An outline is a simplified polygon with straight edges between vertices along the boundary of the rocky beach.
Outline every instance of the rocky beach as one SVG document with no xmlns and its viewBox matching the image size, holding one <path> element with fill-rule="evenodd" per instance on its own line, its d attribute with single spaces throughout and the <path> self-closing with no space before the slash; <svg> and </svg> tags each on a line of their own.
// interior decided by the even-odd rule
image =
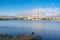
<svg viewBox="0 0 60 40">
<path fill-rule="evenodd" d="M 41 40 L 43 39 L 39 36 L 36 36 L 36 35 L 32 33 L 33 34 L 24 35 L 20 35 L 14 36 L 6 34 L 0 34 L 0 40 Z"/>
</svg>

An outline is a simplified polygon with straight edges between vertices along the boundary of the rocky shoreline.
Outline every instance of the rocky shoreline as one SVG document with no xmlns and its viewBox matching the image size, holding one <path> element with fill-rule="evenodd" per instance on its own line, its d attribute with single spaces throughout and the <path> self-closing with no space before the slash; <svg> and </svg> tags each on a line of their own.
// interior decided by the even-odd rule
<svg viewBox="0 0 60 40">
<path fill-rule="evenodd" d="M 33 34 L 24 35 L 20 35 L 14 36 L 6 34 L 0 34 L 0 40 L 42 40 L 42 37 L 38 36 L 37 36 L 32 33 Z"/>
</svg>

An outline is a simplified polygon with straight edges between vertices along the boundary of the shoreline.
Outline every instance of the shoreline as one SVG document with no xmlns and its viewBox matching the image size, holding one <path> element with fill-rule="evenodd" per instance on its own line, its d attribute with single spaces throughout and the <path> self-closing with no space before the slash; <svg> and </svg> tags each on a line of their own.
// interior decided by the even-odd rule
<svg viewBox="0 0 60 40">
<path fill-rule="evenodd" d="M 37 20 L 37 21 L 54 21 L 60 21 L 60 20 Z M 4 19 L 5 20 L 0 20 L 1 21 L 8 21 Z M 36 21 L 35 19 L 31 21 Z"/>
<path fill-rule="evenodd" d="M 6 34 L 0 34 L 0 40 L 42 40 L 42 37 L 41 36 L 37 36 L 33 34 L 23 35 L 19 35 L 15 36 Z"/>
<path fill-rule="evenodd" d="M 0 20 L 60 20 L 60 18 L 0 18 Z"/>
</svg>

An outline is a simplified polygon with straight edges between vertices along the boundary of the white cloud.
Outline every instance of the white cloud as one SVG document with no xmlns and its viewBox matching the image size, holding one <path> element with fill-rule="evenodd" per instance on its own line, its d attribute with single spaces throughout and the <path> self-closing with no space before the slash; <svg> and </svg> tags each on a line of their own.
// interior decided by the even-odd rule
<svg viewBox="0 0 60 40">
<path fill-rule="evenodd" d="M 59 14 L 60 14 L 60 9 L 58 8 L 35 8 L 30 11 L 27 11 L 22 13 L 24 17 L 25 16 L 33 16 L 33 14 L 37 16 L 37 15 L 44 16 L 55 16 Z"/>
<path fill-rule="evenodd" d="M 38 8 L 35 12 L 37 11 L 37 13 L 44 14 L 47 16 L 51 16 L 60 14 L 60 9 L 58 8 Z"/>
</svg>

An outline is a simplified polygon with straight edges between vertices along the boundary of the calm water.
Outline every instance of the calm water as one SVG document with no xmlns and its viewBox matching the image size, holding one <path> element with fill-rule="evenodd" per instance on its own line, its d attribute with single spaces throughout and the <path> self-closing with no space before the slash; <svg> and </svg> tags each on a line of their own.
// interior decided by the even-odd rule
<svg viewBox="0 0 60 40">
<path fill-rule="evenodd" d="M 44 40 L 60 40 L 60 21 L 39 21 L 33 20 L 35 21 L 29 20 L 2 20 L 4 21 L 0 21 L 0 34 L 7 34 L 12 35 L 25 34 L 30 34 L 30 32 L 33 32 L 37 35 L 41 36 L 43 39 Z"/>
</svg>

